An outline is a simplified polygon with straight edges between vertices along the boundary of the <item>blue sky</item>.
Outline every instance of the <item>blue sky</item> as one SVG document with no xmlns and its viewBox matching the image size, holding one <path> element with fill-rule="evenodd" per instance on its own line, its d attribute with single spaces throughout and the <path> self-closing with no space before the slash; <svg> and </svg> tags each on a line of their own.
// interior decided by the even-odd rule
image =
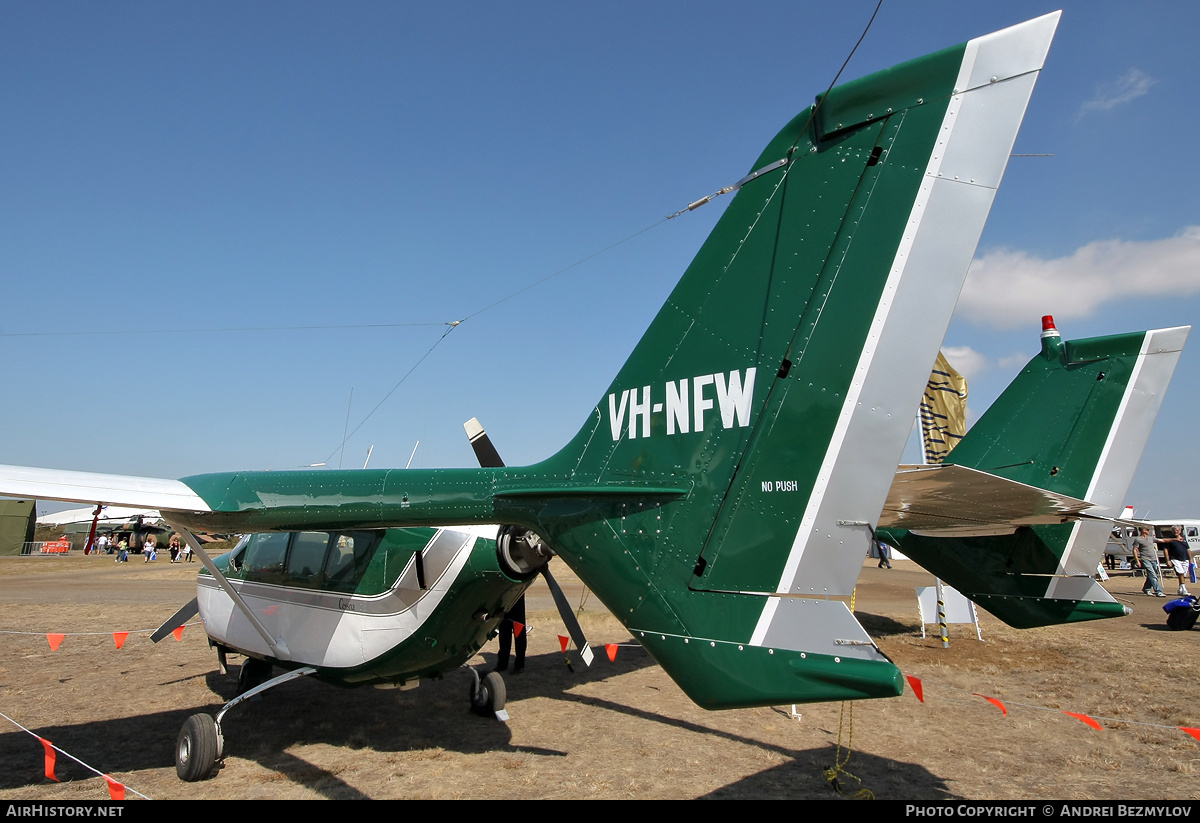
<svg viewBox="0 0 1200 823">
<path fill-rule="evenodd" d="M 768 139 L 829 83 L 872 13 L 874 2 L 521 4 L 48 2 L 1 5 L 0 262 L 8 309 L 0 319 L 2 463 L 167 477 L 237 469 L 287 468 L 321 462 L 359 467 L 373 444 L 372 467 L 403 466 L 418 439 L 414 467 L 473 465 L 461 423 L 478 415 L 510 464 L 549 456 L 579 428 L 725 206 L 721 201 L 665 224 L 662 217 L 744 175 Z M 1055 155 L 1011 161 L 945 345 L 971 380 L 970 414 L 977 417 L 1038 347 L 1039 316 L 1052 311 L 1067 338 L 1193 323 L 1200 305 L 1200 219 L 1192 144 L 1200 8 L 1190 3 L 1069 2 L 1014 151 Z M 1047 3 L 886 2 L 843 80 L 1054 10 Z M 1200 403 L 1200 341 L 1182 359 L 1127 501 L 1149 516 L 1200 516 L 1193 409 Z M 1016 295 L 1006 274 L 1015 267 L 1031 277 Z M 485 308 L 558 271 L 558 276 L 493 308 Z M 447 335 L 444 323 L 470 317 Z"/>
</svg>

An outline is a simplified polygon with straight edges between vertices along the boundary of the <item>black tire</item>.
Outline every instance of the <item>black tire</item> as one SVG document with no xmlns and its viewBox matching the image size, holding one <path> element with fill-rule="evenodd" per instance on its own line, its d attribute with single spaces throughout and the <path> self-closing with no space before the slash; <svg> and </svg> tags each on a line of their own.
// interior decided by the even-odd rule
<svg viewBox="0 0 1200 823">
<path fill-rule="evenodd" d="M 1188 630 L 1197 624 L 1197 619 L 1200 615 L 1194 606 L 1190 607 L 1185 606 L 1175 608 L 1168 614 L 1166 623 L 1169 629 L 1177 631 Z"/>
<path fill-rule="evenodd" d="M 194 782 L 206 779 L 213 774 L 220 752 L 219 734 L 215 720 L 208 714 L 194 714 L 186 720 L 177 738 L 175 753 L 177 775 L 183 781 Z"/>
<path fill-rule="evenodd" d="M 484 676 L 477 687 L 472 677 L 470 697 L 472 711 L 482 717 L 490 717 L 497 711 L 503 709 L 506 702 L 506 690 L 502 676 L 497 672 L 493 671 Z"/>
<path fill-rule="evenodd" d="M 246 658 L 239 671 L 237 691 L 237 697 L 270 679 L 272 675 L 272 665 L 265 661 L 254 658 Z"/>
</svg>

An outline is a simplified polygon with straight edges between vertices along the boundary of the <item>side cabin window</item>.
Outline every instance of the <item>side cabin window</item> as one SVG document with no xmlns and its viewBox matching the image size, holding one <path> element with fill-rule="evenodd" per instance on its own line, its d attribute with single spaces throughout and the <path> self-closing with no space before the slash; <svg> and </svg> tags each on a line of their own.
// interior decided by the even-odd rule
<svg viewBox="0 0 1200 823">
<path fill-rule="evenodd" d="M 253 534 L 234 550 L 231 566 L 242 573 L 247 580 L 306 588 L 316 588 L 344 592 L 354 592 L 367 571 L 383 533 L 368 531 L 343 532 L 302 532 Z"/>
<path fill-rule="evenodd" d="M 301 532 L 293 534 L 291 550 L 288 556 L 286 569 L 288 580 L 301 584 L 318 583 L 324 567 L 327 549 L 330 541 L 330 534 L 325 532 Z"/>
<path fill-rule="evenodd" d="M 257 573 L 276 574 L 283 572 L 290 534 L 284 533 L 265 533 L 254 535 L 249 542 L 245 557 L 245 569 L 252 574 Z"/>
<path fill-rule="evenodd" d="M 383 532 L 346 532 L 333 535 L 325 571 L 325 588 L 341 592 L 354 592 L 366 573 L 376 549 L 382 540 Z"/>
</svg>

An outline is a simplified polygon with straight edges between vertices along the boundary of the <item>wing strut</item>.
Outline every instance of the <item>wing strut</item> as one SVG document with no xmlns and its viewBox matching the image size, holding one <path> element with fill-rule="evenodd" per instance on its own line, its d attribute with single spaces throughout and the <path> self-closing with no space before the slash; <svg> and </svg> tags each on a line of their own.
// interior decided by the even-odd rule
<svg viewBox="0 0 1200 823">
<path fill-rule="evenodd" d="M 284 641 L 273 638 L 259 620 L 254 612 L 244 601 L 204 551 L 192 532 L 168 520 L 173 529 L 180 533 L 204 566 L 251 624 L 271 650 L 276 659 L 283 661 L 290 660 L 290 653 Z"/>
</svg>

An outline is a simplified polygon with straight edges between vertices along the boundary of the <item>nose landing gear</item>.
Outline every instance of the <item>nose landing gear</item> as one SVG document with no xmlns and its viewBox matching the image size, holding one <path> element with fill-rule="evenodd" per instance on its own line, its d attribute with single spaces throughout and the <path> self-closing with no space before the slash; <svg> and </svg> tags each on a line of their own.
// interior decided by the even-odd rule
<svg viewBox="0 0 1200 823">
<path fill-rule="evenodd" d="M 476 714 L 482 717 L 494 716 L 501 721 L 507 721 L 510 717 L 504 709 L 506 701 L 506 691 L 504 682 L 501 675 L 497 671 L 490 672 L 481 678 L 475 670 L 471 668 L 472 678 L 470 693 L 470 700 L 471 710 Z"/>
</svg>

